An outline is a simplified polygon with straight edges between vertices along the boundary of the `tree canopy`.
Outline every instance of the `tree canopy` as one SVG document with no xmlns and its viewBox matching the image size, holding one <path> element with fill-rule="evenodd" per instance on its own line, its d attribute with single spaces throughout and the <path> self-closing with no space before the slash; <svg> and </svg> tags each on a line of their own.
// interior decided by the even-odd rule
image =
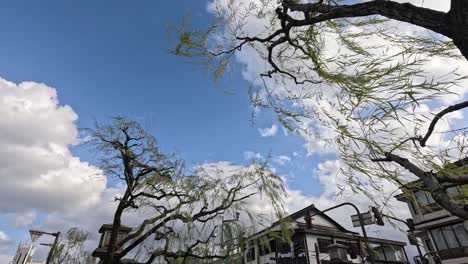
<svg viewBox="0 0 468 264">
<path fill-rule="evenodd" d="M 271 109 L 285 128 L 296 132 L 308 140 L 319 153 L 325 147 L 332 148 L 342 161 L 341 172 L 345 177 L 352 191 L 364 193 L 383 206 L 389 197 L 380 197 L 388 182 L 399 188 L 419 189 L 431 192 L 436 202 L 450 212 L 464 219 L 468 219 L 467 194 L 468 174 L 462 161 L 467 155 L 465 128 L 460 126 L 463 120 L 452 126 L 456 118 L 449 115 L 468 107 L 468 102 L 460 100 L 468 84 L 466 80 L 468 51 L 467 46 L 468 2 L 460 0 L 452 0 L 449 11 L 445 12 L 407 3 L 379 0 L 354 3 L 350 1 L 304 1 L 296 0 L 270 1 L 266 0 L 250 1 L 214 0 L 208 8 L 216 17 L 216 23 L 206 30 L 192 29 L 186 20 L 178 30 L 178 41 L 173 50 L 174 54 L 188 57 L 213 73 L 216 81 L 235 68 L 238 62 L 248 65 L 244 72 L 251 84 L 249 95 L 254 107 Z M 463 195 L 452 196 L 454 192 Z M 419 181 L 417 185 L 409 183 Z"/>
<path fill-rule="evenodd" d="M 91 256 L 91 253 L 85 250 L 85 243 L 88 237 L 88 233 L 75 227 L 69 229 L 66 233 L 64 237 L 60 238 L 56 246 L 53 250 L 53 253 L 50 262 L 52 264 L 95 264 L 96 260 Z"/>
<path fill-rule="evenodd" d="M 228 172 L 214 164 L 197 166 L 192 173 L 187 173 L 184 162 L 173 154 L 164 153 L 160 148 L 155 138 L 136 122 L 123 118 L 115 118 L 110 124 L 97 124 L 95 128 L 90 130 L 91 139 L 89 143 L 93 145 L 101 160 L 101 166 L 109 176 L 113 176 L 124 185 L 121 195 L 115 198 L 118 203 L 114 216 L 109 245 L 104 259 L 105 263 L 117 263 L 124 258 L 132 258 L 144 263 L 185 263 L 189 260 L 196 260 L 206 263 L 239 257 L 245 237 L 265 222 L 262 215 L 255 212 L 247 205 L 250 198 L 261 199 L 277 214 L 282 214 L 282 201 L 284 190 L 281 178 L 267 169 L 266 164 L 254 163 L 247 167 Z M 129 213 L 138 214 L 137 225 L 133 224 L 131 233 L 120 238 L 118 232 Z M 224 219 L 237 219 L 226 224 Z"/>
</svg>

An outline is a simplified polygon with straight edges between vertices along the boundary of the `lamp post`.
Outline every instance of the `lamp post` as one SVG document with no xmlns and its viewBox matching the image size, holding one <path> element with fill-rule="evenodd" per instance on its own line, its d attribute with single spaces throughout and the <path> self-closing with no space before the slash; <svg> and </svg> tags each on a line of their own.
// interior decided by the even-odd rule
<svg viewBox="0 0 468 264">
<path fill-rule="evenodd" d="M 236 216 L 236 217 L 237 218 L 233 219 L 224 220 L 224 216 L 223 215 L 221 226 L 221 248 L 223 251 L 224 254 L 224 225 L 225 223 L 234 222 L 238 221 L 240 215 L 237 211 Z M 224 258 L 223 261 L 224 264 L 226 264 L 226 258 Z"/>
<path fill-rule="evenodd" d="M 309 217 L 312 217 L 319 214 L 347 205 L 352 207 L 356 210 L 359 220 L 360 225 L 362 230 L 363 236 L 367 247 L 369 247 L 369 255 L 371 264 L 375 264 L 375 258 L 371 248 L 368 240 L 367 233 L 364 226 L 364 221 L 360 212 L 358 208 L 353 204 L 349 202 L 346 202 L 329 208 L 324 210 L 320 210 L 320 212 L 315 214 L 310 215 Z"/>
<path fill-rule="evenodd" d="M 45 234 L 46 235 L 54 236 L 55 237 L 54 241 L 52 245 L 48 244 L 40 244 L 43 245 L 50 245 L 51 247 L 47 257 L 46 264 L 50 264 L 51 259 L 55 249 L 56 249 L 58 241 L 58 239 L 61 233 L 60 232 L 52 233 L 39 230 L 29 230 L 32 242 L 34 242 L 41 236 Z"/>
</svg>

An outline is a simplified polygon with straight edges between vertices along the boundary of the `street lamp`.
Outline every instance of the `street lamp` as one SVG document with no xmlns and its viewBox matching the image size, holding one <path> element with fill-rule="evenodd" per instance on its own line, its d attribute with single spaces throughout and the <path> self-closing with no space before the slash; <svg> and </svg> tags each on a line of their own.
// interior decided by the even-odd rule
<svg viewBox="0 0 468 264">
<path fill-rule="evenodd" d="M 52 245 L 50 244 L 42 244 L 40 245 L 45 245 L 52 246 L 47 257 L 46 264 L 50 264 L 51 259 L 53 254 L 53 252 L 56 248 L 57 247 L 58 239 L 61 233 L 60 232 L 52 233 L 39 230 L 29 230 L 32 242 L 34 242 L 41 236 L 45 234 L 46 235 L 54 236 L 55 237 L 54 242 Z"/>
</svg>

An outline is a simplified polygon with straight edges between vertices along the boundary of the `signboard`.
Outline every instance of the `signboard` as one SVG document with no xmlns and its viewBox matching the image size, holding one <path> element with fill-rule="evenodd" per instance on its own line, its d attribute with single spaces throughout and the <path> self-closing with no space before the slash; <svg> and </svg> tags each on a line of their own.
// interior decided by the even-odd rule
<svg viewBox="0 0 468 264">
<path fill-rule="evenodd" d="M 382 215 L 378 209 L 378 208 L 370 206 L 368 212 L 362 213 L 360 214 L 362 218 L 363 222 L 363 226 L 368 225 L 376 224 L 382 226 L 384 225 L 384 222 L 382 218 Z M 359 215 L 357 214 L 351 216 L 353 227 L 357 227 L 361 226 L 359 219 Z"/>
<path fill-rule="evenodd" d="M 374 219 L 371 213 L 367 212 L 365 213 L 361 213 L 361 216 L 363 220 L 363 224 L 366 225 L 370 225 L 375 223 Z M 351 217 L 353 225 L 353 227 L 357 227 L 361 226 L 359 219 L 359 215 L 355 214 L 357 215 L 352 215 Z"/>
</svg>

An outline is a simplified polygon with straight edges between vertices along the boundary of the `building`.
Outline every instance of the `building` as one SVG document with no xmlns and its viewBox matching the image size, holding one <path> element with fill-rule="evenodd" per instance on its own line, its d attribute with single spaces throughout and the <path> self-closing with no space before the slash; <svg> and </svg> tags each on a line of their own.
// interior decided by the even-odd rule
<svg viewBox="0 0 468 264">
<path fill-rule="evenodd" d="M 20 244 L 17 249 L 17 250 L 13 259 L 10 263 L 13 264 L 44 264 L 44 262 L 33 262 L 32 260 L 32 256 L 35 250 L 35 248 L 31 245 L 26 245 Z"/>
<path fill-rule="evenodd" d="M 281 220 L 274 223 L 269 227 L 257 233 L 249 238 L 246 252 L 244 254 L 244 263 L 249 264 L 324 264 L 333 263 L 330 258 L 332 252 L 332 248 L 336 248 L 337 252 L 341 252 L 343 258 L 347 258 L 350 263 L 369 263 L 369 250 L 366 249 L 363 237 L 358 233 L 347 230 L 330 217 L 318 210 L 313 204 L 303 209 L 286 217 L 287 221 L 291 223 L 294 231 L 291 242 L 285 242 L 276 236 L 281 230 Z M 409 263 L 404 247 L 407 243 L 380 238 L 369 237 L 368 239 L 376 260 L 376 264 L 404 264 Z"/>
<path fill-rule="evenodd" d="M 92 252 L 92 256 L 96 258 L 103 259 L 107 252 L 107 249 L 109 245 L 113 226 L 112 224 L 103 224 L 98 231 L 101 235 L 100 241 L 98 247 Z M 118 232 L 117 241 L 119 241 L 122 239 L 131 232 L 132 228 L 122 225 L 121 225 Z"/>
<path fill-rule="evenodd" d="M 437 204 L 434 200 L 429 192 L 418 189 L 421 185 L 418 180 L 409 184 L 413 188 L 403 190 L 403 193 L 396 196 L 398 200 L 407 203 L 413 219 L 414 225 L 414 235 L 420 239 L 424 248 L 428 254 L 427 259 L 432 263 L 455 264 L 468 263 L 468 224 L 461 219 L 452 215 Z M 462 188 L 467 189 L 468 185 L 448 188 L 447 191 L 454 199 L 465 199 Z"/>
</svg>

